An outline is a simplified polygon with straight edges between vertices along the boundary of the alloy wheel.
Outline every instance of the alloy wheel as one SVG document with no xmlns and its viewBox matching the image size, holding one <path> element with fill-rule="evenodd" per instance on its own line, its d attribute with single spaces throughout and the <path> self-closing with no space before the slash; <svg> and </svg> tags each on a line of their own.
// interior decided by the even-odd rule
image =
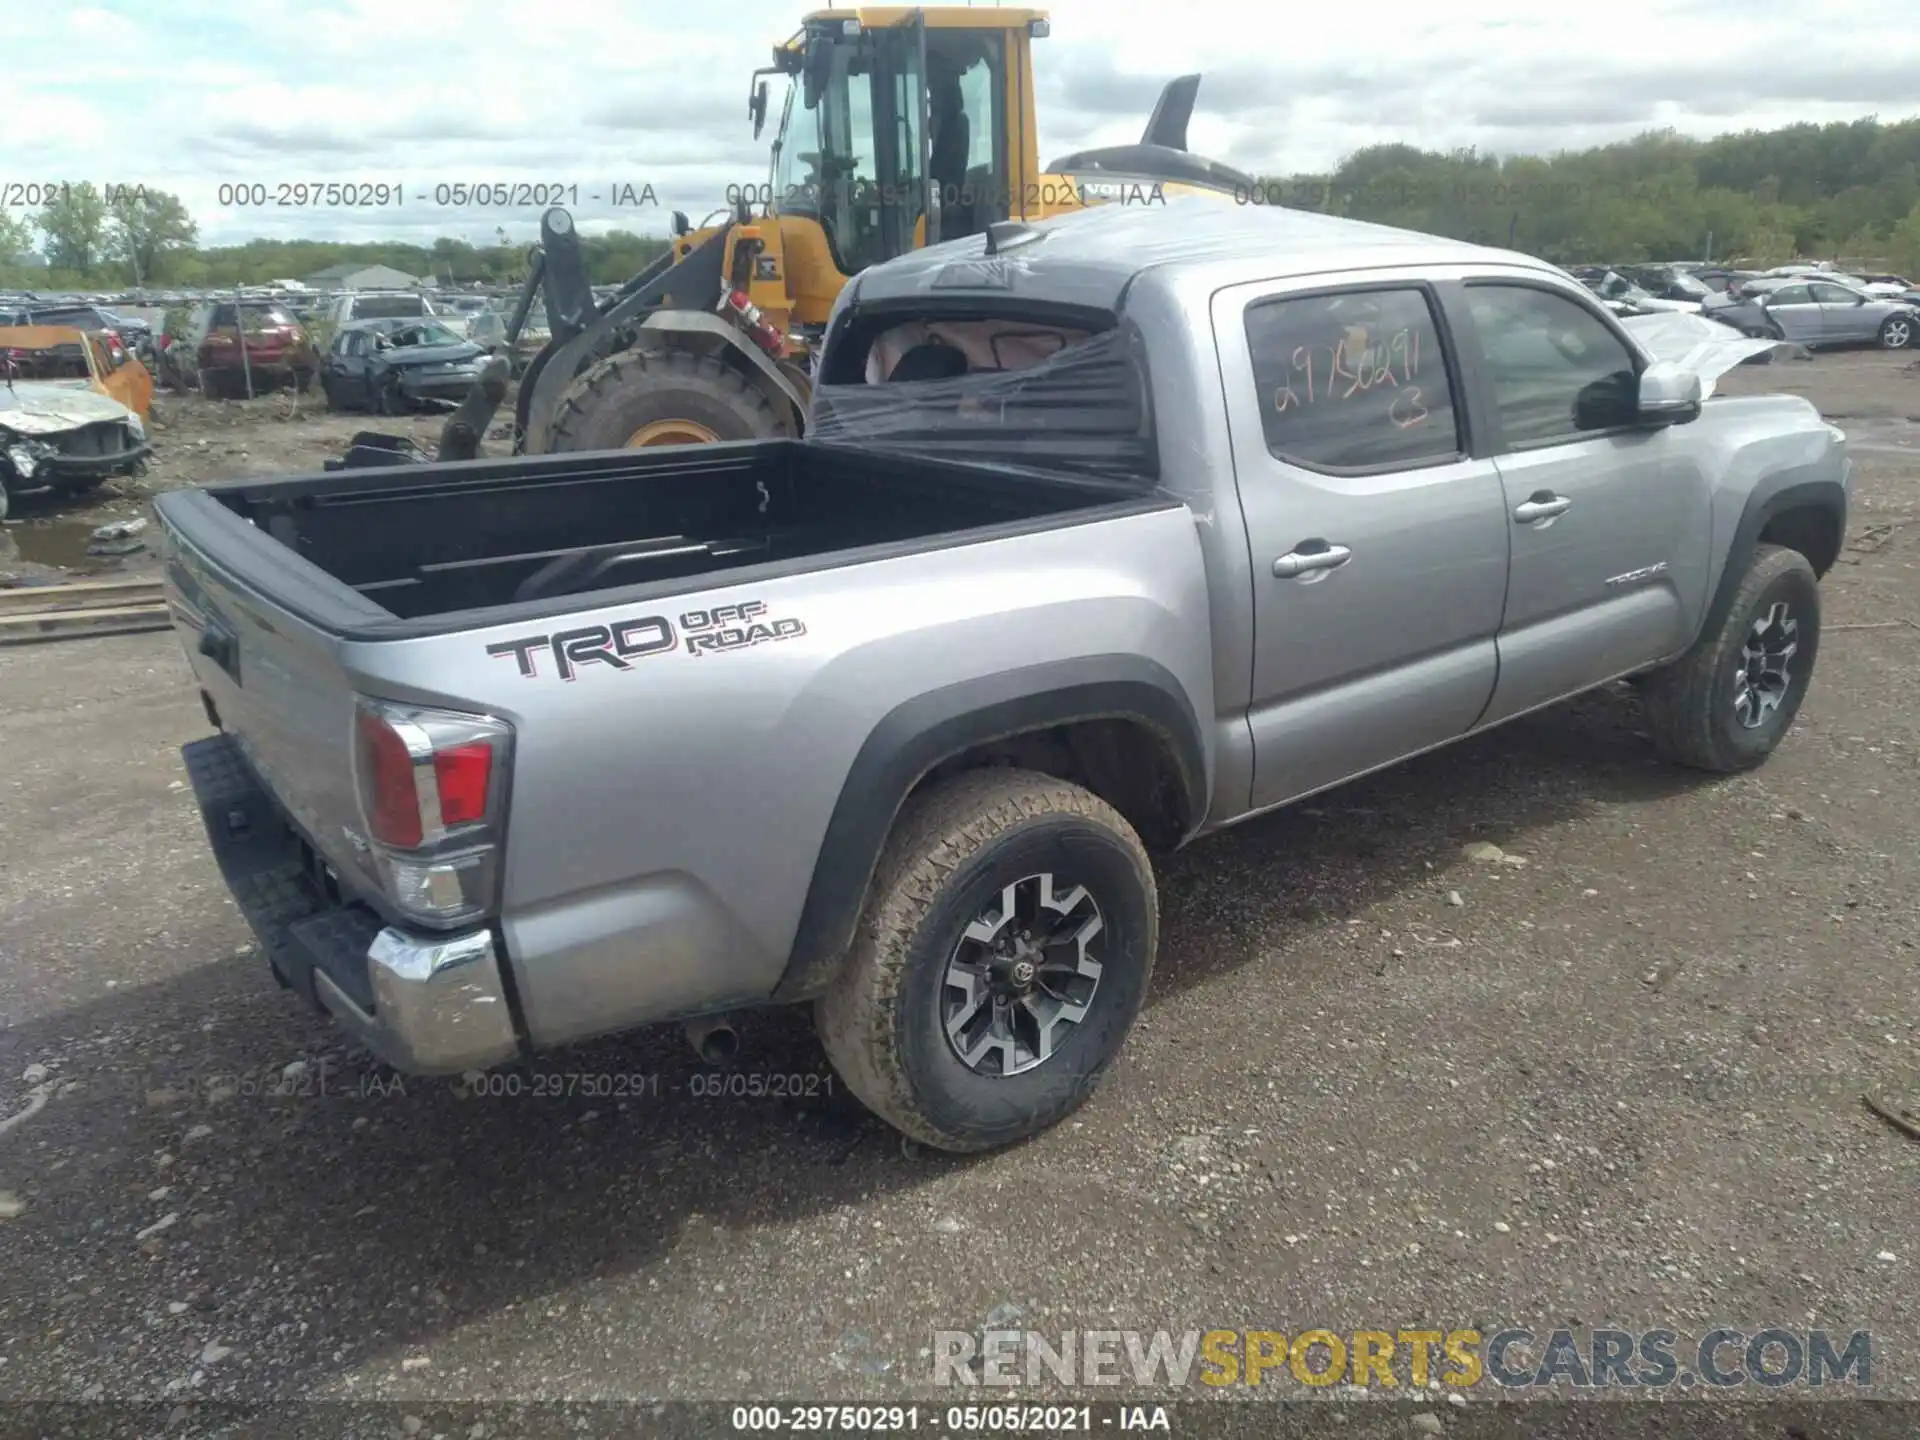
<svg viewBox="0 0 1920 1440">
<path fill-rule="evenodd" d="M 942 1025 L 955 1055 L 976 1074 L 1003 1076 L 1021 1074 L 1045 1063 L 1089 1013 L 1103 970 L 1095 945 L 1106 929 L 1098 903 L 1084 885 L 1061 888 L 1052 873 L 1037 873 L 1012 882 L 967 927 L 949 959 L 943 982 Z"/>
<path fill-rule="evenodd" d="M 1736 674 L 1734 710 L 1741 727 L 1755 730 L 1770 720 L 1785 699 L 1791 684 L 1789 665 L 1798 648 L 1798 623 L 1786 602 L 1776 602 L 1751 625 Z"/>
</svg>

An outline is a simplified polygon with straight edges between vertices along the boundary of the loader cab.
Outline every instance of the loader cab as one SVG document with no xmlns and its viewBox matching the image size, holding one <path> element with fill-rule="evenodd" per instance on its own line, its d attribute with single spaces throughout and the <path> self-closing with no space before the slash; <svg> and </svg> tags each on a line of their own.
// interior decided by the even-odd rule
<svg viewBox="0 0 1920 1440">
<path fill-rule="evenodd" d="M 771 191 L 775 211 L 819 221 L 837 271 L 846 276 L 933 241 L 975 234 L 1010 215 L 1017 116 L 1010 115 L 1009 96 L 1022 95 L 1028 26 L 1023 13 L 1018 27 L 969 23 L 931 28 L 918 10 L 889 25 L 869 25 L 840 11 L 815 16 L 775 59 L 792 78 L 774 150 Z"/>
</svg>

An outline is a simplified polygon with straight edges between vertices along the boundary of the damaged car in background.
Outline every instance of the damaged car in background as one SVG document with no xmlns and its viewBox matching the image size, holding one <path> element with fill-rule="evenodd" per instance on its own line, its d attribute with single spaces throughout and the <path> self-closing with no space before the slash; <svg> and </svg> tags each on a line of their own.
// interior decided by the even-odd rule
<svg viewBox="0 0 1920 1440">
<path fill-rule="evenodd" d="M 1714 305 L 1707 313 L 1714 320 L 1752 336 L 1791 341 L 1809 348 L 1872 343 L 1890 351 L 1910 348 L 1920 330 L 1920 310 L 1905 300 L 1875 297 L 1853 287 L 1820 279 L 1799 280 L 1789 277 L 1774 283 L 1755 281 L 1744 287 L 1739 299 Z"/>
<path fill-rule="evenodd" d="M 239 399 L 287 385 L 304 391 L 312 378 L 317 362 L 310 334 L 279 301 L 243 299 L 236 301 L 203 302 L 175 325 L 168 325 L 161 357 L 164 379 L 181 391 L 196 389 L 208 399 Z"/>
<path fill-rule="evenodd" d="M 437 319 L 384 318 L 346 322 L 336 332 L 320 371 L 320 381 L 329 409 L 368 408 L 384 415 L 399 415 L 431 400 L 453 405 L 465 397 L 472 388 L 488 353 L 481 345 L 462 338 Z"/>
<path fill-rule="evenodd" d="M 1569 272 L 1603 300 L 1617 314 L 1641 314 L 1657 312 L 1700 313 L 1703 308 L 1702 298 L 1694 294 L 1686 298 L 1656 295 L 1629 277 L 1610 267 L 1582 266 Z M 1711 293 L 1704 285 L 1698 287 L 1703 293 Z"/>
<path fill-rule="evenodd" d="M 90 491 L 112 476 L 138 473 L 152 449 L 146 426 L 154 390 L 150 373 L 123 349 L 110 350 L 101 338 L 66 326 L 0 327 L 0 518 L 6 515 L 13 499 L 30 494 L 78 495 Z"/>
</svg>

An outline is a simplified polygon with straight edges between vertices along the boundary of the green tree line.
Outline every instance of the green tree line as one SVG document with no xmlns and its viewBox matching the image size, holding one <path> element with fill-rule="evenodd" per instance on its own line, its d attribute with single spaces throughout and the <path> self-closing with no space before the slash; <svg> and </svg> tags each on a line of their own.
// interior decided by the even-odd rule
<svg viewBox="0 0 1920 1440">
<path fill-rule="evenodd" d="M 105 195 L 89 182 L 64 188 L 53 202 L 26 218 L 0 213 L 0 284 L 43 292 L 93 289 L 226 287 L 305 277 L 338 264 L 381 265 L 447 283 L 518 283 L 526 274 L 528 244 L 509 242 L 501 229 L 491 246 L 445 236 L 425 245 L 386 240 L 363 242 L 257 239 L 231 246 L 200 246 L 197 225 L 178 196 L 151 186 L 127 185 Z M 627 279 L 667 248 L 665 238 L 618 231 L 580 238 L 593 283 L 617 283 Z M 46 260 L 40 267 L 26 261 L 34 252 Z"/>
<path fill-rule="evenodd" d="M 1395 144 L 1357 150 L 1329 174 L 1273 174 L 1255 199 L 1518 249 L 1562 264 L 1708 258 L 1765 266 L 1800 259 L 1830 259 L 1920 273 L 1920 119 L 1888 124 L 1873 119 L 1733 133 L 1702 141 L 1659 130 L 1609 145 L 1545 156 L 1500 157 L 1469 150 L 1444 153 Z M 254 240 L 238 245 L 201 247 L 196 224 L 177 196 L 153 187 L 123 187 L 108 195 L 82 183 L 30 217 L 0 215 L 0 284 L 43 290 L 144 285 L 223 286 L 306 276 L 339 263 L 380 264 L 443 281 L 511 283 L 523 278 L 527 247 L 505 241 L 481 246 L 446 236 L 424 246 L 391 241 Z M 582 238 L 594 282 L 622 282 L 659 254 L 667 242 L 658 237 L 618 232 Z M 45 268 L 18 263 L 30 249 L 46 257 Z"/>
<path fill-rule="evenodd" d="M 1278 176 L 1264 183 L 1262 198 L 1486 244 L 1510 247 L 1563 264 L 1702 259 L 1769 265 L 1804 259 L 1870 260 L 1908 274 L 1920 270 L 1920 119 L 1890 124 L 1868 120 L 1729 134 L 1701 142 L 1658 130 L 1624 142 L 1546 157 L 1497 157 L 1470 150 L 1440 153 L 1403 145 L 1373 146 L 1350 155 L 1331 174 Z"/>
</svg>

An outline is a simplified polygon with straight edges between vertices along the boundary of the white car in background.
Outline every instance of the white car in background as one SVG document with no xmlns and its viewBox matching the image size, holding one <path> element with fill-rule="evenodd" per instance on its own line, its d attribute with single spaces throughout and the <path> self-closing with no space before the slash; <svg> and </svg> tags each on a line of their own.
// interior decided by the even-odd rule
<svg viewBox="0 0 1920 1440">
<path fill-rule="evenodd" d="M 382 291 L 369 290 L 344 293 L 335 300 L 326 317 L 328 323 L 334 328 L 356 320 L 402 318 L 439 318 L 438 313 L 425 296 L 413 291 Z"/>
<path fill-rule="evenodd" d="M 472 295 L 442 296 L 433 302 L 437 317 L 441 324 L 464 338 L 468 336 L 475 318 L 489 310 L 491 304 L 484 296 Z"/>
<path fill-rule="evenodd" d="M 1615 271 L 1609 270 L 1599 280 L 1587 282 L 1590 289 L 1613 307 L 1623 303 L 1637 313 L 1666 312 L 1701 314 L 1704 309 L 1703 301 L 1660 298 L 1653 295 L 1643 287 Z"/>
<path fill-rule="evenodd" d="M 551 340 L 550 328 L 544 304 L 536 302 L 530 310 L 510 358 L 511 372 L 517 376 L 534 354 Z M 490 308 L 473 317 L 465 337 L 494 355 L 506 352 L 506 330 L 511 318 L 511 306 L 505 309 Z"/>
</svg>

